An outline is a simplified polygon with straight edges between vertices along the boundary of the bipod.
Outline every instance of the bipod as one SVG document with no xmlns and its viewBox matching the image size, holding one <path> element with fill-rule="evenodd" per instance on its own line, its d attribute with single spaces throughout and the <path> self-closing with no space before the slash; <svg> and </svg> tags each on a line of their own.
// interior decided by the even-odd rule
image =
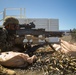
<svg viewBox="0 0 76 75">
<path fill-rule="evenodd" d="M 49 44 L 49 42 L 45 40 L 46 44 L 47 44 L 52 48 L 55 53 L 56 50 L 55 49 L 51 44 L 50 42 Z"/>
</svg>

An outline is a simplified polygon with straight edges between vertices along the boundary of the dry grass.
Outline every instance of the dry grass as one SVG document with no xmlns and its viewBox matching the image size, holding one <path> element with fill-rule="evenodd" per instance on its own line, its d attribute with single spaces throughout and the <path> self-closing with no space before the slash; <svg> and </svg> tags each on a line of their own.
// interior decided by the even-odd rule
<svg viewBox="0 0 76 75">
<path fill-rule="evenodd" d="M 61 37 L 62 40 L 72 43 L 76 43 L 72 38 L 71 35 L 69 35 Z"/>
</svg>

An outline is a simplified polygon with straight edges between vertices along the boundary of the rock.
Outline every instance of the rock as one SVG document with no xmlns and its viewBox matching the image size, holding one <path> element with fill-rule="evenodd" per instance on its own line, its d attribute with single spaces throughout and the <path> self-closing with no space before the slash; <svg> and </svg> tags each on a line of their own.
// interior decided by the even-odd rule
<svg viewBox="0 0 76 75">
<path fill-rule="evenodd" d="M 7 75 L 16 75 L 16 72 L 12 70 L 8 69 L 6 71 Z"/>
<path fill-rule="evenodd" d="M 5 68 L 4 67 L 0 65 L 0 75 L 16 75 L 16 72 L 13 70 Z"/>
</svg>

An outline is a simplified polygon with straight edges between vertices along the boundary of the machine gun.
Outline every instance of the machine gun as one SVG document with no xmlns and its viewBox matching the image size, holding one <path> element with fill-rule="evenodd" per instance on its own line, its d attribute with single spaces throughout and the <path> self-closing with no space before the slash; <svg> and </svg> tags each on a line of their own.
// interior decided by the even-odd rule
<svg viewBox="0 0 76 75">
<path fill-rule="evenodd" d="M 39 37 L 37 36 L 41 35 L 46 38 L 47 37 L 62 37 L 62 36 L 64 32 L 56 31 L 44 31 L 46 30 L 42 28 L 38 29 L 35 29 L 35 24 L 32 22 L 28 24 L 25 24 L 19 25 L 19 29 L 16 30 L 15 34 L 21 36 L 32 35 L 36 37 Z M 24 27 L 23 29 L 21 28 Z"/>
<path fill-rule="evenodd" d="M 50 45 L 50 47 L 55 51 L 55 49 L 53 48 L 53 46 L 51 45 L 51 42 L 48 41 L 46 39 L 50 37 L 62 37 L 62 36 L 64 32 L 60 32 L 60 31 L 45 31 L 45 29 L 41 28 L 40 29 L 35 29 L 35 24 L 32 22 L 28 24 L 20 24 L 16 26 L 13 26 L 13 27 L 15 27 L 15 28 L 13 28 L 14 30 L 12 30 L 9 28 L 9 29 L 6 29 L 8 31 L 9 34 L 13 34 L 15 36 L 15 39 L 16 40 L 15 43 L 18 43 L 19 41 L 21 41 L 20 43 L 22 44 L 24 42 L 24 44 L 25 44 L 30 47 L 29 45 L 31 45 L 31 44 L 43 44 L 46 43 Z M 23 38 L 21 39 L 21 38 Z M 12 25 L 11 25 L 12 26 Z M 12 27 L 11 27 L 12 28 Z M 26 41 L 25 41 L 26 40 Z M 41 42 L 40 41 L 41 41 Z"/>
</svg>

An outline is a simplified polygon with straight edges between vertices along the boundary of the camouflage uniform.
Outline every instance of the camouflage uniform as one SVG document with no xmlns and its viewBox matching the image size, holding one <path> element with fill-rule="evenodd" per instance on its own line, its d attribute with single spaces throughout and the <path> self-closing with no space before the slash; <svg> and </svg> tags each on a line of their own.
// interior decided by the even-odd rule
<svg viewBox="0 0 76 75">
<path fill-rule="evenodd" d="M 3 29 L 0 29 L 0 47 L 1 51 L 5 51 L 10 50 L 11 47 L 12 49 L 12 45 L 8 37 L 8 33 L 7 30 Z"/>
<path fill-rule="evenodd" d="M 15 30 L 15 28 L 18 28 L 16 27 L 19 24 L 19 21 L 15 18 L 14 17 L 6 17 L 3 24 L 4 28 L 0 29 L 0 49 L 1 49 L 1 51 L 7 51 L 12 49 L 15 43 L 14 41 L 15 41 L 15 37 L 14 34 L 12 33 L 12 29 L 14 29 Z M 9 29 L 10 31 L 8 31 Z M 14 26 L 12 27 L 12 26 Z M 4 29 L 4 28 L 6 28 Z M 14 27 L 14 28 L 13 28 Z"/>
</svg>

